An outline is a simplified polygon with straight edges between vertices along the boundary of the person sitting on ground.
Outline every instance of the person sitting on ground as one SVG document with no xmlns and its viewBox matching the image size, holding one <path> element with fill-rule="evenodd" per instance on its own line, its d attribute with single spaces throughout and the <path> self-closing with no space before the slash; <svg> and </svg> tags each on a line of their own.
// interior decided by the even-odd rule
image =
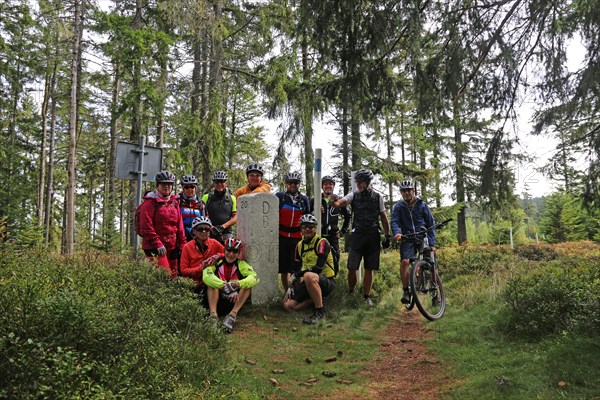
<svg viewBox="0 0 600 400">
<path fill-rule="evenodd" d="M 185 245 L 182 252 L 180 267 L 181 275 L 193 279 L 197 285 L 195 292 L 199 294 L 202 299 L 205 287 L 202 281 L 202 273 L 204 266 L 215 262 L 219 258 L 223 256 L 224 246 L 216 240 L 209 237 L 212 224 L 209 218 L 204 216 L 200 216 L 195 218 L 192 224 L 192 230 L 194 234 L 194 240 Z"/>
<path fill-rule="evenodd" d="M 262 166 L 254 163 L 249 165 L 246 169 L 246 173 L 248 181 L 248 184 L 237 189 L 235 192 L 236 199 L 243 195 L 254 193 L 262 193 L 260 192 L 270 193 L 271 187 L 269 183 L 265 180 L 263 180 L 264 171 Z"/>
<path fill-rule="evenodd" d="M 182 217 L 178 202 L 178 196 L 172 192 L 176 176 L 169 171 L 165 170 L 158 173 L 155 178 L 157 187 L 155 191 L 149 192 L 144 196 L 144 200 L 139 209 L 139 221 L 140 231 L 143 238 L 142 247 L 147 258 L 153 262 L 169 271 L 173 278 L 177 277 L 177 263 L 180 251 L 184 246 L 186 242 Z"/>
<path fill-rule="evenodd" d="M 184 175 L 181 179 L 180 183 L 181 183 L 183 190 L 179 197 L 179 203 L 180 207 L 187 241 L 189 242 L 194 239 L 194 235 L 192 231 L 192 223 L 196 217 L 202 216 L 206 216 L 205 207 L 204 203 L 200 199 L 197 193 L 197 188 L 198 182 L 195 175 Z"/>
<path fill-rule="evenodd" d="M 302 239 L 298 244 L 295 253 L 295 260 L 298 267 L 288 285 L 288 289 L 284 298 L 284 309 L 288 311 L 304 309 L 312 304 L 315 309 L 314 313 L 302 321 L 306 324 L 313 324 L 325 317 L 324 311 L 325 299 L 334 290 L 334 263 L 330 245 L 327 240 L 320 237 L 317 233 L 317 218 L 311 214 L 302 215 L 301 221 Z"/>
<path fill-rule="evenodd" d="M 253 269 L 246 261 L 237 259 L 242 246 L 242 242 L 234 236 L 225 240 L 224 256 L 219 258 L 214 265 L 205 267 L 203 271 L 203 280 L 207 287 L 207 297 L 209 310 L 211 317 L 218 318 L 219 315 L 226 315 L 222 322 L 225 333 L 231 333 L 238 314 L 250 295 L 252 288 L 260 282 L 256 273 Z"/>
<path fill-rule="evenodd" d="M 237 223 L 237 202 L 236 197 L 231 194 L 227 188 L 227 173 L 224 171 L 215 171 L 213 174 L 213 185 L 214 189 L 210 192 L 202 195 L 202 201 L 205 205 L 207 215 L 211 220 L 214 225 L 211 231 L 211 237 L 217 240 L 223 244 L 225 240 L 233 236 L 232 231 L 232 227 Z"/>
<path fill-rule="evenodd" d="M 417 196 L 416 197 L 415 186 L 411 180 L 405 180 L 400 183 L 400 188 L 402 199 L 395 204 L 392 211 L 391 221 L 392 233 L 396 241 L 401 241 L 403 234 L 406 234 L 418 232 L 425 228 L 430 228 L 435 225 L 435 221 L 428 204 Z M 405 304 L 410 303 L 409 277 L 409 268 L 410 262 L 416 257 L 416 242 L 414 241 L 402 241 L 400 245 L 400 251 L 401 265 L 400 269 L 403 288 L 403 295 L 401 302 Z M 430 229 L 427 233 L 428 241 L 434 254 L 436 251 L 436 234 L 435 229 Z"/>
</svg>

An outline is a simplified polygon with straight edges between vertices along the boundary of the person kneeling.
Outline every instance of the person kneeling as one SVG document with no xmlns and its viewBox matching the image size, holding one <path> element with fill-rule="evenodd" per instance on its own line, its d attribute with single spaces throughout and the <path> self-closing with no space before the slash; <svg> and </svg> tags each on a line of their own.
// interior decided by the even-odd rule
<svg viewBox="0 0 600 400">
<path fill-rule="evenodd" d="M 302 321 L 306 324 L 314 324 L 324 317 L 324 299 L 334 290 L 334 263 L 330 245 L 327 240 L 322 238 L 316 233 L 317 221 L 313 215 L 307 214 L 302 216 L 300 223 L 302 235 L 302 239 L 298 244 L 295 251 L 296 272 L 292 275 L 284 300 L 284 309 L 289 312 L 303 309 L 313 304 L 315 309 L 314 313 Z"/>
<path fill-rule="evenodd" d="M 209 309 L 211 317 L 218 318 L 219 315 L 226 315 L 222 322 L 224 332 L 228 334 L 232 332 L 237 315 L 251 294 L 251 288 L 258 284 L 259 280 L 256 273 L 253 269 L 246 261 L 237 259 L 243 243 L 238 239 L 233 237 L 225 240 L 224 256 L 216 261 L 215 265 L 207 266 L 203 271 L 203 280 L 207 287 L 207 297 Z"/>
</svg>

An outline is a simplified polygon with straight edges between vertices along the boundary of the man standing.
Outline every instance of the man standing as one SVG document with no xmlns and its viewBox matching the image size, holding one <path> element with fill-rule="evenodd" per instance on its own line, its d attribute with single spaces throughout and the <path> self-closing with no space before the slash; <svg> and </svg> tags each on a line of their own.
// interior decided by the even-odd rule
<svg viewBox="0 0 600 400">
<path fill-rule="evenodd" d="M 326 238 L 332 249 L 335 275 L 337 275 L 339 270 L 339 261 L 340 257 L 339 244 L 339 237 L 345 235 L 348 230 L 350 222 L 350 218 L 346 207 L 335 208 L 330 206 L 330 197 L 333 193 L 335 182 L 332 176 L 322 176 L 322 195 L 320 211 L 322 224 L 321 233 L 321 237 Z M 311 199 L 311 213 L 315 214 L 315 198 Z M 341 231 L 338 226 L 340 214 L 344 219 Z"/>
<path fill-rule="evenodd" d="M 192 230 L 192 223 L 196 217 L 202 216 L 206 215 L 204 203 L 200 199 L 197 193 L 198 182 L 195 175 L 184 175 L 181 179 L 181 183 L 183 190 L 179 197 L 179 203 L 180 207 L 187 241 L 192 241 L 194 237 Z"/>
<path fill-rule="evenodd" d="M 232 226 L 236 224 L 237 220 L 236 196 L 231 195 L 227 188 L 227 173 L 224 171 L 215 171 L 213 175 L 213 190 L 202 197 L 202 202 L 204 203 L 207 214 L 213 224 L 210 236 L 223 244 L 227 238 L 232 237 Z"/>
<path fill-rule="evenodd" d="M 420 231 L 425 228 L 432 228 L 435 224 L 435 220 L 428 205 L 423 200 L 416 196 L 414 184 L 411 180 L 404 180 L 400 184 L 402 199 L 393 206 L 391 221 L 392 230 L 395 240 L 400 241 L 403 234 L 414 233 Z M 415 258 L 416 250 L 414 241 L 403 241 L 400 246 L 401 264 L 400 272 L 404 291 L 401 302 L 407 305 L 410 301 L 409 280 L 409 263 Z M 435 253 L 436 235 L 435 229 L 432 229 L 427 232 L 428 242 L 431 247 L 432 252 Z"/>
<path fill-rule="evenodd" d="M 236 198 L 246 194 L 263 192 L 270 193 L 271 187 L 268 182 L 263 180 L 264 171 L 261 165 L 255 164 L 250 164 L 246 169 L 246 173 L 248 181 L 248 184 L 237 189 L 235 193 Z"/>
<path fill-rule="evenodd" d="M 301 177 L 299 173 L 295 172 L 289 172 L 285 179 L 286 191 L 275 193 L 279 200 L 279 271 L 282 284 L 285 292 L 288 288 L 288 274 L 295 272 L 294 254 L 296 247 L 302 236 L 300 225 L 300 220 L 303 215 L 310 213 L 309 200 L 306 195 L 300 193 L 299 188 Z"/>
<path fill-rule="evenodd" d="M 302 215 L 301 222 L 302 239 L 298 244 L 295 251 L 296 272 L 292 275 L 292 279 L 289 283 L 289 288 L 284 299 L 284 310 L 289 311 L 301 310 L 313 304 L 316 312 L 302 321 L 306 324 L 313 324 L 324 317 L 324 299 L 334 290 L 334 280 L 333 259 L 328 241 L 317 234 L 317 220 L 312 214 Z"/>
<path fill-rule="evenodd" d="M 350 239 L 350 248 L 348 258 L 348 284 L 350 292 L 353 292 L 358 280 L 358 271 L 362 259 L 364 259 L 365 274 L 363 280 L 363 295 L 368 306 L 374 305 L 371 295 L 373 280 L 373 271 L 379 271 L 381 246 L 385 248 L 390 246 L 390 236 L 389 224 L 385 208 L 383 197 L 371 188 L 370 184 L 373 178 L 373 174 L 370 170 L 362 169 L 357 171 L 354 178 L 356 183 L 357 191 L 348 194 L 339 200 L 336 195 L 331 195 L 332 202 L 329 203 L 333 207 L 342 207 L 350 204 L 353 217 L 352 229 Z M 380 245 L 380 238 L 379 219 L 381 219 L 385 238 Z"/>
</svg>

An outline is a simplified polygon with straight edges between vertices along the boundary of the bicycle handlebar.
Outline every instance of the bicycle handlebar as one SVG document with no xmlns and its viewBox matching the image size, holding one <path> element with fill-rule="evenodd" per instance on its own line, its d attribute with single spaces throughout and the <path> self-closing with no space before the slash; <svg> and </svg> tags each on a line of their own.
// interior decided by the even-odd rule
<svg viewBox="0 0 600 400">
<path fill-rule="evenodd" d="M 401 240 L 404 240 L 414 238 L 425 234 L 429 231 L 433 229 L 436 229 L 441 228 L 453 220 L 452 218 L 451 218 L 436 224 L 431 227 L 427 228 L 425 228 L 417 232 L 405 234 L 402 234 L 402 236 Z"/>
</svg>

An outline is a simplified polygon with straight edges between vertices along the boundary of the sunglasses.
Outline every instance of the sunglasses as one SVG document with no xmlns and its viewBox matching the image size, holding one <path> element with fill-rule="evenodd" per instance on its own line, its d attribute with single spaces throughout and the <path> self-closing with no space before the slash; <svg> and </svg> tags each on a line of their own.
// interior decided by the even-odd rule
<svg viewBox="0 0 600 400">
<path fill-rule="evenodd" d="M 285 183 L 288 183 L 286 184 L 298 185 L 301 183 L 298 181 L 289 181 Z"/>
<path fill-rule="evenodd" d="M 192 185 L 186 185 L 182 187 L 185 189 L 193 189 L 197 187 L 193 185 Z"/>
<path fill-rule="evenodd" d="M 226 180 L 213 180 L 213 182 L 217 184 L 221 184 L 226 182 Z"/>
<path fill-rule="evenodd" d="M 305 230 L 309 230 L 317 227 L 315 226 L 317 225 L 301 225 L 301 229 Z"/>
<path fill-rule="evenodd" d="M 195 228 L 196 231 L 201 232 L 210 232 L 211 228 Z"/>
<path fill-rule="evenodd" d="M 226 253 L 227 252 L 236 254 L 239 253 L 239 250 L 234 248 L 225 248 Z"/>
</svg>

